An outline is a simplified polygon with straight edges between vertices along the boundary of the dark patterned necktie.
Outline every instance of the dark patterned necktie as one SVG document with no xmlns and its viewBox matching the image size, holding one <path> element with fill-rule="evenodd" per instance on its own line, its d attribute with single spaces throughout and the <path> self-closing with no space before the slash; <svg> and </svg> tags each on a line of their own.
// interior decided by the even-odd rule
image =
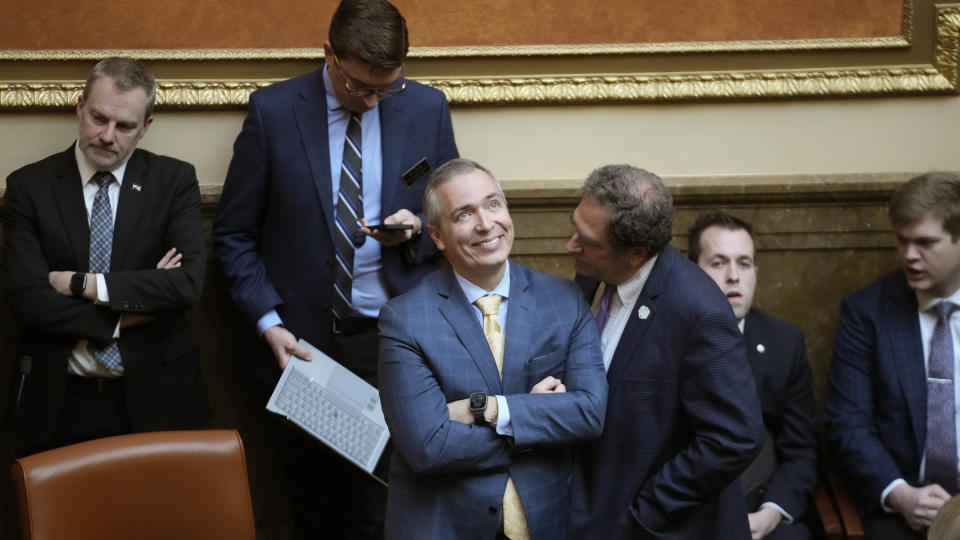
<svg viewBox="0 0 960 540">
<path fill-rule="evenodd" d="M 951 302 L 945 301 L 934 307 L 938 318 L 931 342 L 927 387 L 926 473 L 925 478 L 928 484 L 937 483 L 952 495 L 957 492 L 958 461 L 957 448 L 954 373 L 955 360 L 950 318 L 957 306 Z"/>
<path fill-rule="evenodd" d="M 91 212 L 90 227 L 89 272 L 97 274 L 109 273 L 113 234 L 114 229 L 113 216 L 108 193 L 109 186 L 114 182 L 114 177 L 110 172 L 100 171 L 95 174 L 92 181 L 98 184 L 99 188 L 95 196 Z M 116 370 L 121 362 L 120 352 L 116 340 L 112 341 L 101 349 L 96 349 L 92 345 L 88 347 L 93 353 L 96 360 L 105 367 L 112 371 Z"/>
<path fill-rule="evenodd" d="M 352 287 L 355 249 L 363 245 L 366 237 L 360 230 L 359 222 L 363 215 L 362 188 L 362 141 L 360 113 L 352 113 L 348 123 L 343 150 L 341 173 L 335 217 L 336 232 L 335 238 L 336 263 L 334 277 L 334 296 L 333 309 L 335 317 L 342 318 L 349 316 L 352 311 Z"/>
</svg>

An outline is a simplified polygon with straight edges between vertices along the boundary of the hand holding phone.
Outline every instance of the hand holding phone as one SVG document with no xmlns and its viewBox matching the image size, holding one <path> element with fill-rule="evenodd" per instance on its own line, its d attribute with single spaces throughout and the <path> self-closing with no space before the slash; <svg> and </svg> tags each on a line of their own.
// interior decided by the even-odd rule
<svg viewBox="0 0 960 540">
<path fill-rule="evenodd" d="M 366 227 L 372 231 L 389 231 L 410 230 L 414 228 L 412 224 L 398 223 L 393 223 L 389 224 L 385 224 L 369 225 Z"/>
</svg>

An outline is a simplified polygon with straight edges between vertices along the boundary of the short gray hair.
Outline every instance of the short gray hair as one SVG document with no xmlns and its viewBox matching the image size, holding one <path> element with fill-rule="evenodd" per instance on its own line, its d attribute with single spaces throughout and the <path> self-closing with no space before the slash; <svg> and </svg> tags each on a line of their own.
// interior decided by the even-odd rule
<svg viewBox="0 0 960 540">
<path fill-rule="evenodd" d="M 635 248 L 648 248 L 651 256 L 660 253 L 670 241 L 672 235 L 673 205 L 671 194 L 658 176 L 646 170 L 623 164 L 603 166 L 591 172 L 581 191 L 582 197 L 605 208 L 610 212 L 609 235 L 615 249 L 623 253 Z"/>
<path fill-rule="evenodd" d="M 99 80 L 105 77 L 113 78 L 115 88 L 122 92 L 128 92 L 136 88 L 140 88 L 144 90 L 147 97 L 147 102 L 144 119 L 151 117 L 156 97 L 157 84 L 153 75 L 144 64 L 131 58 L 121 57 L 109 57 L 101 60 L 91 70 L 87 78 L 83 92 L 83 100 L 87 100 L 94 84 Z"/>
<path fill-rule="evenodd" d="M 429 226 L 439 227 L 441 219 L 440 203 L 437 199 L 436 191 L 441 185 L 458 177 L 477 170 L 483 171 L 493 180 L 502 199 L 506 202 L 501 184 L 489 170 L 475 161 L 465 158 L 457 158 L 449 161 L 434 170 L 428 179 L 425 188 L 422 203 L 423 211 Z"/>
</svg>

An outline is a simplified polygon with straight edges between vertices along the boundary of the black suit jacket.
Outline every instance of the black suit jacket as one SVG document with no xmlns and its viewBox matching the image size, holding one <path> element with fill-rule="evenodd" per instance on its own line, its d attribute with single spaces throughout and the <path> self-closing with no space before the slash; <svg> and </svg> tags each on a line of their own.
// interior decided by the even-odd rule
<svg viewBox="0 0 960 540">
<path fill-rule="evenodd" d="M 610 540 L 643 538 L 672 539 L 710 538 L 718 540 L 750 538 L 749 527 L 738 477 L 754 458 L 764 439 L 760 410 L 742 339 L 729 303 L 709 276 L 669 245 L 656 262 L 627 322 L 608 370 L 608 398 L 603 435 L 579 450 L 575 467 L 569 538 Z M 599 283 L 580 279 L 588 298 L 592 298 Z"/>
<path fill-rule="evenodd" d="M 4 204 L 4 265 L 6 293 L 21 325 L 20 352 L 33 357 L 32 368 L 26 380 L 15 423 L 28 445 L 41 447 L 52 434 L 59 417 L 66 380 L 68 357 L 80 338 L 103 344 L 111 339 L 121 313 L 126 312 L 156 316 L 152 322 L 122 329 L 118 342 L 124 366 L 123 380 L 130 422 L 134 432 L 198 427 L 206 421 L 207 410 L 196 352 L 196 343 L 184 312 L 198 300 L 203 284 L 205 250 L 198 185 L 193 165 L 137 149 L 129 159 L 119 197 L 111 258 L 111 271 L 105 275 L 111 305 L 101 306 L 60 294 L 49 285 L 49 271 L 87 271 L 89 259 L 89 227 L 73 145 L 65 151 L 19 169 L 8 176 Z M 183 255 L 180 269 L 156 270 L 156 264 L 171 246 Z"/>
<path fill-rule="evenodd" d="M 765 444 L 772 445 L 776 459 L 776 468 L 770 476 L 761 482 L 757 502 L 774 502 L 798 521 L 803 513 L 818 478 L 817 465 L 818 447 L 812 377 L 806 356 L 803 332 L 799 328 L 754 309 L 746 315 L 744 333 L 748 358 L 755 378 L 762 409 L 764 427 L 772 437 Z M 748 505 L 747 511 L 756 511 L 757 507 Z"/>
</svg>

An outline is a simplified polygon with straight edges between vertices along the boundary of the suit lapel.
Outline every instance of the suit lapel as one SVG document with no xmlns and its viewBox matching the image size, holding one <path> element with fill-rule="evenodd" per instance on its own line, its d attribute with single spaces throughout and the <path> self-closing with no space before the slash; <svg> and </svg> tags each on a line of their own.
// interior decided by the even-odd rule
<svg viewBox="0 0 960 540">
<path fill-rule="evenodd" d="M 79 269 L 86 270 L 89 266 L 89 227 L 81 180 L 72 145 L 68 150 L 60 155 L 60 159 L 55 172 L 57 179 L 53 186 L 53 194 L 70 241 Z"/>
<path fill-rule="evenodd" d="M 300 100 L 294 103 L 294 114 L 301 137 L 301 141 L 314 184 L 330 234 L 335 230 L 333 219 L 333 196 L 330 163 L 326 94 L 323 84 L 322 67 L 314 73 L 313 82 L 300 92 Z"/>
<path fill-rule="evenodd" d="M 510 264 L 511 276 L 507 318 L 505 332 L 505 345 L 503 369 L 504 386 L 507 393 L 524 393 L 529 392 L 529 388 L 525 388 L 525 362 L 528 357 L 528 352 L 535 330 L 536 320 L 535 305 L 536 299 L 528 291 L 530 284 L 520 264 Z"/>
<path fill-rule="evenodd" d="M 665 281 L 674 265 L 674 248 L 667 246 L 654 264 L 650 274 L 636 302 L 631 308 L 628 320 L 617 346 L 611 362 L 607 377 L 611 393 L 621 381 L 623 373 L 630 364 L 643 353 L 640 346 L 646 332 L 658 317 L 657 301 Z M 645 307 L 646 318 L 641 318 L 638 313 Z"/>
<path fill-rule="evenodd" d="M 438 286 L 438 293 L 442 298 L 439 307 L 441 313 L 451 327 L 481 373 L 487 385 L 488 393 L 503 395 L 503 389 L 494 359 L 472 306 L 468 304 L 462 291 L 454 276 L 452 269 L 447 268 Z"/>
<path fill-rule="evenodd" d="M 898 273 L 885 288 L 888 298 L 884 305 L 889 323 L 888 345 L 893 353 L 893 358 L 914 428 L 916 439 L 915 443 L 919 455 L 922 451 L 926 435 L 927 393 L 922 341 L 919 328 L 916 295 L 907 285 L 903 273 Z"/>
<path fill-rule="evenodd" d="M 762 385 L 763 377 L 765 370 L 765 364 L 762 356 L 757 349 L 762 336 L 769 335 L 763 327 L 763 322 L 759 315 L 756 314 L 755 309 L 748 312 L 745 320 L 744 335 L 744 341 L 746 346 L 748 359 L 759 389 Z"/>
<path fill-rule="evenodd" d="M 381 167 L 381 208 L 382 218 L 390 215 L 395 207 L 394 200 L 396 191 L 402 182 L 397 182 L 401 174 L 401 157 L 403 153 L 403 147 L 408 135 L 404 130 L 403 113 L 403 94 L 381 102 L 379 107 L 380 115 L 381 149 L 382 162 Z"/>
<path fill-rule="evenodd" d="M 132 155 L 127 164 L 120 190 L 116 217 L 114 225 L 114 235 L 111 256 L 111 270 L 117 270 L 123 268 L 123 257 L 126 253 L 135 234 L 142 210 L 145 198 L 149 196 L 151 191 L 149 183 L 148 168 L 142 152 L 137 150 Z M 138 189 L 133 188 L 138 185 Z"/>
</svg>

